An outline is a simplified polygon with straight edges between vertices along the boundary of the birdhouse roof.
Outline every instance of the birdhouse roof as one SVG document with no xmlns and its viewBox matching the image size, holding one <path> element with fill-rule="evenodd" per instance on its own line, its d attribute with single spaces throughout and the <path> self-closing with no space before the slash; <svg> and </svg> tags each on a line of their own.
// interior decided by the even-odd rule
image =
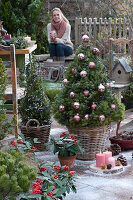
<svg viewBox="0 0 133 200">
<path fill-rule="evenodd" d="M 123 59 L 119 59 L 117 64 L 115 64 L 114 68 L 115 70 L 115 66 L 116 67 L 119 62 L 123 68 L 126 72 L 132 72 L 133 70 L 132 69 L 128 64 L 125 59 L 121 58 Z"/>
</svg>

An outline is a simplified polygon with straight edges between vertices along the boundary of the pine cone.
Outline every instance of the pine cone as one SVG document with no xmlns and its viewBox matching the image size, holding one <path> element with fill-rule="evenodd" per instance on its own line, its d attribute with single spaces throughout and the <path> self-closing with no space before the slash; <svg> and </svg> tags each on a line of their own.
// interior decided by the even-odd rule
<svg viewBox="0 0 133 200">
<path fill-rule="evenodd" d="M 123 166 L 127 166 L 127 159 L 126 158 L 123 154 L 121 155 L 116 159 L 120 161 Z"/>
<path fill-rule="evenodd" d="M 106 164 L 102 164 L 101 167 L 101 169 L 106 169 L 107 165 L 106 167 Z"/>
<path fill-rule="evenodd" d="M 111 144 L 110 147 L 109 149 L 108 147 L 108 151 L 111 151 L 113 156 L 118 155 L 121 151 L 121 147 L 117 144 L 113 143 L 115 144 Z"/>
<path fill-rule="evenodd" d="M 122 163 L 118 160 L 115 161 L 115 166 L 120 166 L 121 164 Z"/>
</svg>

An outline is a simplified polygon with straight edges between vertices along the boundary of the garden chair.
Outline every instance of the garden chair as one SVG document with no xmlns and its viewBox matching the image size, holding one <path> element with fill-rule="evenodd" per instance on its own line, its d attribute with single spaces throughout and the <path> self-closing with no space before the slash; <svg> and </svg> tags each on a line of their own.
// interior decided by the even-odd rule
<svg viewBox="0 0 133 200">
<path fill-rule="evenodd" d="M 7 95 L 5 91 L 4 99 L 7 101 L 9 100 L 12 101 L 13 106 L 13 110 L 9 112 L 6 113 L 10 114 L 14 114 L 16 117 L 16 119 L 14 123 L 15 135 L 17 138 L 18 136 L 18 107 L 17 90 L 17 83 L 16 70 L 16 66 L 15 49 L 15 45 L 13 44 L 9 45 L 11 46 L 6 46 L 0 45 L 0 51 L 4 51 L 5 53 L 5 55 L 10 55 L 8 60 L 2 62 L 7 66 L 11 65 L 11 70 L 12 86 L 12 93 Z M 7 59 L 7 56 L 6 57 Z"/>
<path fill-rule="evenodd" d="M 118 57 L 123 56 L 129 56 L 130 54 L 131 58 L 131 63 L 132 63 L 131 65 L 133 70 L 133 40 L 129 40 L 125 38 L 120 38 L 116 39 L 110 38 L 109 41 L 109 67 L 110 77 L 112 72 L 113 66 L 113 62 L 114 56 Z M 119 47 L 118 46 L 117 51 L 116 53 L 116 48 L 117 44 Z M 119 51 L 121 52 L 118 52 Z"/>
</svg>

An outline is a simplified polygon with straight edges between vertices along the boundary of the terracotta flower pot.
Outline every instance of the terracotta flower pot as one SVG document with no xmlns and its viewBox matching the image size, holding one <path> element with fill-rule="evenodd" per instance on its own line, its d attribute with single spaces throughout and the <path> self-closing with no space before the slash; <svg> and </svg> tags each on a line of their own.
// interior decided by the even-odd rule
<svg viewBox="0 0 133 200">
<path fill-rule="evenodd" d="M 70 170 L 73 168 L 75 160 L 77 156 L 77 155 L 65 157 L 58 155 L 58 156 L 61 166 L 63 166 L 67 165 L 69 167 L 69 171 Z"/>
</svg>

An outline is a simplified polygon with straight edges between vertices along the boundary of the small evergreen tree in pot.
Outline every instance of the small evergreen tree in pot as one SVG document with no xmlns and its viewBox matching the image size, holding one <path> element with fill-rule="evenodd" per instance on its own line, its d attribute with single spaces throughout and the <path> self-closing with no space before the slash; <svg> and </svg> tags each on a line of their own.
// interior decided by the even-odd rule
<svg viewBox="0 0 133 200">
<path fill-rule="evenodd" d="M 108 79 L 107 71 L 102 62 L 99 56 L 100 51 L 96 48 L 94 48 L 88 43 L 89 39 L 88 36 L 85 35 L 82 37 L 83 43 L 77 50 L 75 54 L 74 61 L 70 63 L 67 69 L 66 76 L 63 82 L 64 86 L 62 90 L 62 94 L 57 96 L 54 103 L 52 108 L 53 110 L 54 116 L 58 121 L 61 124 L 65 125 L 70 128 L 76 128 L 77 133 L 81 127 L 90 127 L 88 128 L 103 127 L 109 124 L 113 121 L 118 121 L 124 119 L 124 105 L 120 103 L 116 95 L 112 93 Z M 81 138 L 78 139 L 82 142 Z M 73 133 L 72 129 L 70 133 Z"/>
<path fill-rule="evenodd" d="M 22 121 L 22 122 L 25 126 L 27 122 L 29 119 L 37 119 L 41 125 L 49 124 L 50 116 L 50 102 L 44 91 L 43 87 L 42 86 L 42 82 L 41 78 L 38 74 L 38 71 L 36 66 L 34 62 L 31 62 L 30 71 L 28 76 L 27 77 L 27 85 L 25 91 L 25 96 L 20 100 L 19 109 L 21 115 Z"/>
<path fill-rule="evenodd" d="M 25 96 L 20 100 L 19 109 L 21 115 L 22 123 L 21 130 L 23 134 L 27 137 L 35 137 L 39 138 L 39 141 L 43 143 L 44 137 L 40 138 L 42 133 L 46 134 L 45 131 L 45 126 L 47 130 L 48 128 L 48 137 L 49 135 L 50 127 L 51 123 L 50 118 L 50 102 L 43 89 L 42 84 L 42 80 L 40 76 L 38 74 L 38 70 L 35 62 L 33 61 L 31 64 L 29 72 L 29 75 L 27 75 L 27 85 L 25 91 Z M 38 129 L 39 133 L 34 132 L 34 134 L 30 134 L 28 130 L 27 132 L 27 127 L 34 127 L 39 125 L 41 127 Z M 44 142 L 47 142 L 48 138 L 47 136 L 47 140 Z"/>
</svg>

